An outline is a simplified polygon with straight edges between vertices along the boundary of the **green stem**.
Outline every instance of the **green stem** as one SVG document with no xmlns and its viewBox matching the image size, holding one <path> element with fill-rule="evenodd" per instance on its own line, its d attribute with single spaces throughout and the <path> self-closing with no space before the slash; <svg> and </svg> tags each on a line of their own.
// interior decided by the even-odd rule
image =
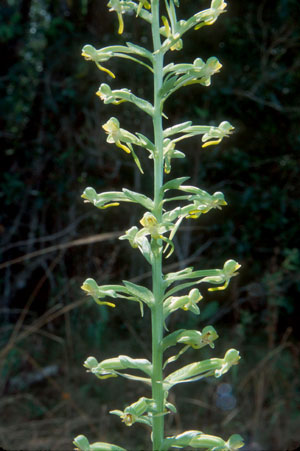
<svg viewBox="0 0 300 451">
<path fill-rule="evenodd" d="M 163 380 L 163 350 L 162 346 L 163 332 L 163 302 L 164 288 L 162 270 L 162 248 L 160 240 L 153 240 L 153 252 L 152 279 L 155 303 L 152 309 L 152 360 L 153 366 L 152 389 L 152 397 L 156 405 L 157 413 L 153 418 L 153 428 L 152 433 L 153 447 L 153 451 L 159 451 L 162 447 L 162 443 L 164 439 L 164 394 L 162 382 Z M 159 0 L 152 0 L 152 32 L 154 52 L 153 68 L 154 72 L 154 111 L 153 120 L 155 151 L 154 158 L 154 213 L 159 223 L 162 218 L 161 188 L 163 184 L 163 128 L 162 123 L 161 100 L 159 93 L 163 80 L 163 54 L 157 51 L 161 46 L 159 27 Z"/>
</svg>

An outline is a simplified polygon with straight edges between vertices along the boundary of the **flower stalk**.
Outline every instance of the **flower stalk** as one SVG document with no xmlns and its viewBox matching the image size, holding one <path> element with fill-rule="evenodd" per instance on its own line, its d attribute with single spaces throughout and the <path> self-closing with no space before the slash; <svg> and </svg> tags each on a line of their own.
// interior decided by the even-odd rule
<svg viewBox="0 0 300 451">
<path fill-rule="evenodd" d="M 227 440 L 195 430 L 187 431 L 169 437 L 165 437 L 164 416 L 176 412 L 176 407 L 168 401 L 169 391 L 177 384 L 196 381 L 208 377 L 219 378 L 240 361 L 239 351 L 230 348 L 222 358 L 213 357 L 206 360 L 198 360 L 166 374 L 166 367 L 180 358 L 184 352 L 190 348 L 200 351 L 205 345 L 214 350 L 214 342 L 218 337 L 217 331 L 209 324 L 202 331 L 181 329 L 169 332 L 166 326 L 166 319 L 178 309 L 200 315 L 199 302 L 204 298 L 196 286 L 205 283 L 212 284 L 211 291 L 226 289 L 232 277 L 236 276 L 240 266 L 235 260 L 228 260 L 221 269 L 202 269 L 186 268 L 180 271 L 163 274 L 163 260 L 171 255 L 175 248 L 173 240 L 182 222 L 189 218 L 197 219 L 214 208 L 219 209 L 227 204 L 222 193 L 217 192 L 212 195 L 194 186 L 184 185 L 189 177 L 181 177 L 164 181 L 164 174 L 171 174 L 171 160 L 185 157 L 184 153 L 175 148 L 181 140 L 202 135 L 202 148 L 219 144 L 233 132 L 233 126 L 225 120 L 219 126 L 193 125 L 191 121 L 165 128 L 163 122 L 165 101 L 182 87 L 197 83 L 207 87 L 211 85 L 211 78 L 222 66 L 216 57 L 209 58 L 206 63 L 198 57 L 193 63 L 164 65 L 165 54 L 170 51 L 180 51 L 183 47 L 183 36 L 188 30 L 214 24 L 220 14 L 224 12 L 226 4 L 223 0 L 213 0 L 209 9 L 198 12 L 186 20 L 177 21 L 176 8 L 180 7 L 179 0 L 138 0 L 109 0 L 108 5 L 109 11 L 117 13 L 119 35 L 124 31 L 124 16 L 128 11 L 151 26 L 153 48 L 149 50 L 138 45 L 130 43 L 97 50 L 89 45 L 84 46 L 82 53 L 86 60 L 94 61 L 98 69 L 112 78 L 116 77 L 106 65 L 112 57 L 125 58 L 150 70 L 153 84 L 153 104 L 139 97 L 127 89 L 113 89 L 103 82 L 96 93 L 104 103 L 118 105 L 129 102 L 146 114 L 151 115 L 153 126 L 153 142 L 139 132 L 133 133 L 122 128 L 117 117 L 110 118 L 103 126 L 108 142 L 125 151 L 134 161 L 142 174 L 143 170 L 135 149 L 144 149 L 153 162 L 153 198 L 126 189 L 98 194 L 93 187 L 87 187 L 81 197 L 100 209 L 119 206 L 121 202 L 139 203 L 146 211 L 139 222 L 143 228 L 133 226 L 119 239 L 128 241 L 132 248 L 138 249 L 151 267 L 152 275 L 152 290 L 125 280 L 122 285 L 100 285 L 89 277 L 81 287 L 100 306 L 115 307 L 119 300 L 138 302 L 142 317 L 145 307 L 151 309 L 152 353 L 151 362 L 145 359 L 137 359 L 124 355 L 100 361 L 93 357 L 87 358 L 83 366 L 100 380 L 121 376 L 136 382 L 141 382 L 151 388 L 151 398 L 143 397 L 121 410 L 114 410 L 110 413 L 118 416 L 127 427 L 141 422 L 151 429 L 152 451 L 166 451 L 171 448 L 189 447 L 214 451 L 232 451 L 243 447 L 243 439 L 235 433 Z M 125 451 L 121 447 L 108 443 L 98 442 L 91 444 L 83 434 L 73 439 L 77 449 L 84 451 L 97 450 L 108 450 Z M 168 348 L 184 345 L 179 351 L 164 361 L 164 353 Z M 178 194 L 169 196 L 169 192 L 175 190 Z M 108 302 L 106 298 L 113 298 L 114 302 Z"/>
</svg>

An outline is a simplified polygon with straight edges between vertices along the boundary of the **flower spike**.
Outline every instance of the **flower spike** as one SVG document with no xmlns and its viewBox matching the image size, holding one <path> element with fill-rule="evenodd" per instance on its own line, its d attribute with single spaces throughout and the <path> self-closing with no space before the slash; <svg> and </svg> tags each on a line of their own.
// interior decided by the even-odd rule
<svg viewBox="0 0 300 451">
<path fill-rule="evenodd" d="M 210 86 L 212 77 L 221 70 L 222 65 L 214 55 L 205 61 L 198 57 L 192 62 L 164 63 L 167 51 L 181 50 L 183 46 L 183 35 L 190 30 L 213 24 L 226 9 L 226 0 L 209 0 L 210 7 L 182 20 L 176 17 L 181 0 L 106 0 L 109 10 L 117 14 L 119 35 L 124 31 L 124 14 L 138 17 L 150 24 L 152 35 L 152 46 L 149 50 L 135 43 L 128 42 L 97 49 L 90 45 L 84 45 L 81 55 L 87 60 L 93 61 L 101 71 L 115 79 L 114 73 L 106 67 L 106 62 L 113 58 L 123 58 L 146 67 L 153 78 L 152 102 L 136 95 L 127 88 L 112 89 L 108 84 L 102 82 L 96 94 L 106 104 L 118 105 L 126 101 L 129 108 L 132 104 L 151 118 L 153 129 L 153 142 L 141 133 L 123 129 L 116 117 L 108 118 L 102 126 L 106 134 L 106 142 L 113 144 L 131 156 L 142 174 L 142 168 L 136 152 L 137 147 L 146 150 L 154 168 L 152 197 L 123 187 L 121 191 L 110 191 L 98 193 L 91 186 L 85 189 L 81 197 L 101 210 L 125 202 L 137 204 L 143 211 L 138 224 L 132 225 L 118 239 L 127 241 L 131 247 L 137 249 L 151 268 L 152 289 L 125 279 L 121 285 L 98 285 L 94 279 L 88 277 L 80 288 L 99 305 L 115 306 L 115 302 L 132 301 L 139 305 L 142 317 L 146 306 L 151 311 L 152 349 L 151 360 L 120 355 L 100 361 L 90 355 L 82 365 L 100 381 L 121 376 L 134 382 L 141 382 L 151 388 L 152 398 L 141 397 L 121 410 L 111 410 L 111 414 L 117 415 L 126 426 L 130 427 L 136 423 L 140 423 L 152 429 L 152 449 L 156 451 L 187 447 L 212 451 L 236 451 L 244 445 L 240 435 L 233 435 L 227 440 L 195 430 L 187 431 L 177 435 L 165 438 L 164 429 L 164 415 L 177 412 L 175 406 L 168 401 L 169 390 L 178 384 L 193 382 L 209 377 L 220 378 L 239 362 L 240 356 L 237 350 L 229 349 L 222 358 L 214 357 L 195 361 L 165 375 L 164 368 L 177 360 L 189 349 L 214 348 L 218 334 L 211 324 L 200 331 L 191 329 L 168 330 L 168 317 L 175 312 L 199 315 L 203 297 L 197 286 L 205 284 L 212 284 L 208 291 L 224 290 L 237 274 L 241 265 L 234 260 L 225 261 L 222 269 L 208 269 L 196 270 L 192 267 L 182 268 L 175 272 L 165 273 L 163 269 L 163 257 L 168 258 L 175 249 L 174 237 L 183 221 L 189 218 L 196 219 L 214 209 L 219 209 L 228 204 L 220 191 L 211 194 L 195 186 L 184 185 L 190 177 L 176 177 L 164 182 L 164 173 L 171 173 L 173 159 L 185 158 L 185 154 L 177 149 L 183 139 L 201 136 L 203 148 L 218 144 L 232 133 L 234 127 L 228 122 L 223 122 L 219 125 L 193 125 L 190 120 L 164 128 L 162 118 L 168 119 L 164 111 L 165 101 L 180 89 L 190 85 Z M 91 443 L 81 434 L 73 442 L 79 451 L 127 451 L 115 445 L 102 442 Z M 178 349 L 166 358 L 163 353 L 171 347 Z M 139 118 L 139 125 L 143 126 L 143 120 Z M 137 369 L 143 376 L 134 374 Z M 178 194 L 171 194 L 176 189 Z"/>
</svg>

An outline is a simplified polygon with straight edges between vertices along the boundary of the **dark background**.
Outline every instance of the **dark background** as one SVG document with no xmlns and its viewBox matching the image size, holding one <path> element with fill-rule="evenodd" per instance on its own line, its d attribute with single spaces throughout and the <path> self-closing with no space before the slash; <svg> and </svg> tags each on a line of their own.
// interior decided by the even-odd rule
<svg viewBox="0 0 300 451">
<path fill-rule="evenodd" d="M 1 350 L 0 445 L 6 449 L 70 450 L 73 437 L 82 432 L 92 441 L 99 440 L 114 442 L 129 449 L 150 449 L 149 435 L 139 424 L 127 429 L 116 417 L 108 415 L 109 410 L 120 409 L 149 393 L 137 384 L 118 379 L 100 381 L 85 372 L 81 364 L 89 354 L 100 359 L 120 354 L 142 357 L 150 356 L 149 314 L 142 320 L 136 307 L 118 300 L 116 309 L 100 308 L 82 294 L 80 287 L 85 278 L 93 277 L 101 284 L 117 282 L 125 278 L 149 286 L 149 267 L 127 243 L 116 239 L 120 232 L 137 223 L 143 213 L 138 207 L 124 204 L 118 208 L 99 211 L 79 197 L 86 186 L 93 186 L 98 192 L 125 187 L 151 195 L 151 161 L 137 148 L 145 173 L 143 177 L 124 152 L 105 142 L 106 137 L 101 127 L 111 116 L 117 116 L 124 128 L 151 136 L 151 123 L 130 105 L 104 106 L 94 94 L 103 81 L 115 88 L 128 87 L 136 94 L 151 100 L 152 86 L 147 71 L 122 60 L 113 60 L 106 64 L 118 76 L 114 81 L 80 56 L 82 46 L 87 43 L 100 47 L 130 41 L 152 48 L 148 28 L 143 21 L 125 16 L 125 34 L 117 36 L 117 15 L 108 13 L 105 0 L 2 0 L 0 7 L 1 72 L 0 76 L 1 202 Z M 184 52 L 172 52 L 171 57 L 177 61 L 191 62 L 197 57 L 217 56 L 223 65 L 221 72 L 213 77 L 211 87 L 186 87 L 167 102 L 168 125 L 190 120 L 195 124 L 217 124 L 228 119 L 235 127 L 235 134 L 219 146 L 202 149 L 200 139 L 193 139 L 180 147 L 187 155 L 186 160 L 174 160 L 172 176 L 191 176 L 191 183 L 211 192 L 223 191 L 229 205 L 195 220 L 187 220 L 176 238 L 176 251 L 164 268 L 175 270 L 191 264 L 199 269 L 221 267 L 226 259 L 233 258 L 242 264 L 240 274 L 225 292 L 207 293 L 205 289 L 200 318 L 182 312 L 174 315 L 168 328 L 215 326 L 220 336 L 214 350 L 190 351 L 182 357 L 183 362 L 223 355 L 230 346 L 239 349 L 242 357 L 241 363 L 221 379 L 182 385 L 171 392 L 171 400 L 178 406 L 178 414 L 166 418 L 167 434 L 175 434 L 191 428 L 227 437 L 233 433 L 244 435 L 250 451 L 294 450 L 300 445 L 299 340 L 299 313 L 300 269 L 299 239 L 300 61 L 299 0 L 249 1 L 230 0 L 227 14 L 222 15 L 214 25 L 185 35 Z M 185 17 L 210 5 L 207 1 L 195 2 L 183 0 L 179 15 Z"/>
</svg>

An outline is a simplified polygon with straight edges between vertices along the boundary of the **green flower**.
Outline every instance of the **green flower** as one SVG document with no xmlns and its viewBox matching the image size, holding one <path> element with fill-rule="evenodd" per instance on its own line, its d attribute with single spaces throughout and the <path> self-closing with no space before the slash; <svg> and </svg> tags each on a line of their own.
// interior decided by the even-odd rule
<svg viewBox="0 0 300 451">
<path fill-rule="evenodd" d="M 215 371 L 215 377 L 219 377 L 228 372 L 230 368 L 234 365 L 237 365 L 240 359 L 239 351 L 238 351 L 234 349 L 229 349 L 226 353 L 224 357 L 222 365 L 220 369 L 216 370 Z"/>
<path fill-rule="evenodd" d="M 157 239 L 161 238 L 161 229 L 157 220 L 154 215 L 149 212 L 146 212 L 140 221 L 141 224 L 144 228 L 146 233 L 151 235 L 152 238 Z"/>
<path fill-rule="evenodd" d="M 186 311 L 188 310 L 197 315 L 200 314 L 200 310 L 197 304 L 203 297 L 197 288 L 190 290 L 188 295 L 176 297 L 172 296 L 168 298 L 164 301 L 164 309 L 163 307 L 164 315 L 164 319 L 171 313 L 179 309 Z"/>
<path fill-rule="evenodd" d="M 234 128 L 228 121 L 224 121 L 217 127 L 212 127 L 209 132 L 204 134 L 201 140 L 205 143 L 201 145 L 204 148 L 211 145 L 216 145 L 220 143 L 224 137 L 229 137 L 229 135 L 233 133 Z M 214 139 L 217 138 L 216 140 Z"/>
<path fill-rule="evenodd" d="M 204 12 L 206 12 L 204 20 L 203 19 L 203 14 L 201 18 L 202 22 L 195 27 L 195 31 L 206 25 L 212 25 L 217 19 L 219 15 L 225 12 L 225 7 L 226 9 L 227 3 L 223 0 L 212 0 L 211 7 Z"/>
<path fill-rule="evenodd" d="M 223 283 L 224 285 L 217 287 L 213 288 L 209 288 L 208 291 L 217 291 L 226 289 L 229 283 L 231 278 L 237 276 L 238 274 L 237 270 L 242 266 L 239 263 L 234 260 L 230 259 L 231 260 L 226 261 L 223 267 L 223 270 L 217 270 L 219 271 L 219 275 L 213 276 L 208 276 L 203 279 L 202 282 L 206 282 L 214 284 L 221 284 Z"/>
<path fill-rule="evenodd" d="M 85 280 L 85 281 L 81 287 L 81 288 L 86 294 L 91 296 L 95 301 L 98 305 L 106 305 L 112 307 L 113 307 L 117 306 L 113 303 L 105 301 L 98 300 L 106 296 L 117 297 L 116 293 L 112 290 L 101 290 L 101 287 L 98 286 L 94 279 L 89 278 Z"/>
<path fill-rule="evenodd" d="M 110 0 L 107 6 L 111 8 L 109 10 L 110 12 L 115 11 L 117 14 L 119 23 L 118 34 L 122 34 L 124 30 L 124 23 L 122 15 L 125 12 L 121 4 L 120 0 Z"/>
<path fill-rule="evenodd" d="M 193 203 L 192 207 L 189 211 L 189 214 L 185 217 L 190 218 L 199 218 L 200 215 L 208 212 L 212 209 L 221 209 L 221 206 L 226 206 L 227 202 L 225 201 L 223 193 L 219 192 L 215 192 L 209 199 L 205 199 L 205 202 L 195 199 Z"/>
<path fill-rule="evenodd" d="M 109 74 L 112 78 L 115 78 L 115 75 L 108 69 L 102 66 L 99 62 L 105 61 L 109 60 L 112 56 L 112 52 L 105 52 L 97 51 L 93 46 L 89 45 L 85 45 L 82 50 L 81 54 L 86 60 L 90 61 L 94 61 L 97 66 L 100 70 L 105 72 Z"/>
<path fill-rule="evenodd" d="M 119 121 L 114 117 L 110 118 L 102 127 L 108 135 L 107 140 L 108 143 L 115 143 L 119 148 L 123 149 L 126 153 L 130 153 L 131 149 L 125 145 L 121 143 L 122 138 L 122 134 Z"/>
</svg>

